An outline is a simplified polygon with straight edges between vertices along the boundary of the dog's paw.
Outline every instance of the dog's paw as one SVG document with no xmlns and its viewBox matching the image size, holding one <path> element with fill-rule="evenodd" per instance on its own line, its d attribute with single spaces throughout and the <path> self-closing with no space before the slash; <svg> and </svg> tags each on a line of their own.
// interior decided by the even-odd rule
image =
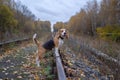
<svg viewBox="0 0 120 80">
<path fill-rule="evenodd" d="M 33 39 L 35 39 L 37 35 L 36 33 L 33 35 Z"/>
<path fill-rule="evenodd" d="M 40 64 L 37 64 L 37 67 L 40 67 Z"/>
</svg>

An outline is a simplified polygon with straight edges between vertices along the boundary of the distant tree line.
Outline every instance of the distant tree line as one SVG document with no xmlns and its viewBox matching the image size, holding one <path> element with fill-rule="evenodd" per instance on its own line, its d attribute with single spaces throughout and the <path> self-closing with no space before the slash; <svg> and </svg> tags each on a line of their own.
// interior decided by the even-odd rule
<svg viewBox="0 0 120 80">
<path fill-rule="evenodd" d="M 67 23 L 59 22 L 57 22 L 53 25 L 54 29 L 55 32 L 62 28 L 66 28 L 65 27 L 67 28 Z"/>
<path fill-rule="evenodd" d="M 0 0 L 0 41 L 8 40 L 14 38 L 20 38 L 24 37 L 28 36 L 27 37 L 31 36 L 34 32 L 38 32 L 40 35 L 41 31 L 46 30 L 50 31 L 50 22 L 48 21 L 44 21 L 36 20 L 36 18 L 34 14 L 24 5 L 22 5 L 20 1 L 15 2 L 14 0 Z"/>
<path fill-rule="evenodd" d="M 120 40 L 120 0 L 102 0 L 102 1 L 99 5 L 96 0 L 91 1 L 87 2 L 87 3 L 85 7 L 86 8 L 81 9 L 79 13 L 78 13 L 74 16 L 72 16 L 68 24 L 71 30 L 74 31 L 73 33 L 78 35 L 83 34 L 91 35 L 92 36 L 96 36 L 98 34 L 100 37 L 108 39 L 115 40 L 115 41 Z"/>
<path fill-rule="evenodd" d="M 80 12 L 76 13 L 76 15 L 72 16 L 68 22 L 67 23 L 67 25 L 66 24 L 66 23 L 58 22 L 54 25 L 56 29 L 58 25 L 62 26 L 68 26 L 66 27 L 70 29 L 70 30 L 73 34 L 78 35 L 85 35 L 96 36 L 100 36 L 101 38 L 108 39 L 116 41 L 120 41 L 120 0 L 102 0 L 101 3 L 99 3 L 95 0 L 94 0 L 87 2 L 87 3 L 84 8 L 81 9 Z"/>
</svg>

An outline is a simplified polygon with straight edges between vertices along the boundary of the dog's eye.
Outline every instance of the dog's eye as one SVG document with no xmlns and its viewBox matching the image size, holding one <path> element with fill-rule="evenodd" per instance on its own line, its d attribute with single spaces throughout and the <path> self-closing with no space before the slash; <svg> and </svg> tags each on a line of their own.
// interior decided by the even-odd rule
<svg viewBox="0 0 120 80">
<path fill-rule="evenodd" d="M 63 30 L 60 31 L 63 32 Z"/>
</svg>

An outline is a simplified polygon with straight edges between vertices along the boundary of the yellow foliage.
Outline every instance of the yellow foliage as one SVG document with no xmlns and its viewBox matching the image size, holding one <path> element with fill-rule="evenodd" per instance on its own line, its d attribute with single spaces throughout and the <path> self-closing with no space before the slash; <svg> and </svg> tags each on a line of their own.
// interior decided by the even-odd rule
<svg viewBox="0 0 120 80">
<path fill-rule="evenodd" d="M 97 28 L 97 32 L 102 39 L 107 39 L 115 41 L 119 41 L 120 39 L 120 25 L 107 25 L 104 27 Z"/>
<path fill-rule="evenodd" d="M 40 80 L 39 76 L 36 74 L 35 73 L 34 79 L 36 80 Z"/>
<path fill-rule="evenodd" d="M 13 13 L 8 6 L 4 5 L 0 5 L 0 26 L 3 31 L 7 30 L 12 27 L 17 25 L 17 20 L 13 18 L 15 17 L 13 16 L 14 14 Z"/>
</svg>

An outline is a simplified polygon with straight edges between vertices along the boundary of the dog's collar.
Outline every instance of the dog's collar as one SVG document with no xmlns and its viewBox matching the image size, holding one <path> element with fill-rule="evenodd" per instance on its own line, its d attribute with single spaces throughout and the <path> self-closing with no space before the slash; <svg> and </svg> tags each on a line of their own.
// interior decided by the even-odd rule
<svg viewBox="0 0 120 80">
<path fill-rule="evenodd" d="M 57 38 L 63 39 L 64 39 L 64 38 L 60 36 Z"/>
</svg>

